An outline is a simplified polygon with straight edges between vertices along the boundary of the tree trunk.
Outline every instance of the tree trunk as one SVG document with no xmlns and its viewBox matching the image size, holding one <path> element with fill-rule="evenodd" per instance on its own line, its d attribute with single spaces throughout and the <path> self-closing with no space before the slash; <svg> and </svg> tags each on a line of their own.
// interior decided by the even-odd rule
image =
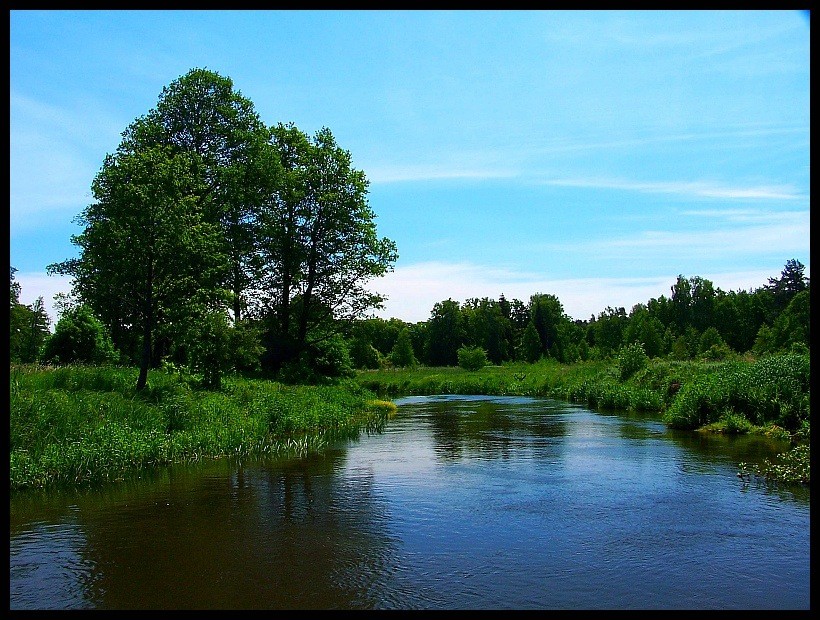
<svg viewBox="0 0 820 620">
<path fill-rule="evenodd" d="M 142 352 L 140 366 L 140 371 L 136 387 L 137 391 L 143 390 L 147 382 L 147 375 L 151 360 L 151 346 L 153 311 L 152 286 L 153 266 L 149 261 L 148 285 L 147 289 L 144 316 L 143 337 Z"/>
</svg>

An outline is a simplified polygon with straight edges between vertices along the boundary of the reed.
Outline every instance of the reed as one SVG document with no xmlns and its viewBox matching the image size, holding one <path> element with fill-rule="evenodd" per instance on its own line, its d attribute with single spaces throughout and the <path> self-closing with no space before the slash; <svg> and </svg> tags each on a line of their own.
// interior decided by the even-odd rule
<svg viewBox="0 0 820 620">
<path fill-rule="evenodd" d="M 227 377 L 220 392 L 198 390 L 196 381 L 176 373 L 152 371 L 147 388 L 135 394 L 136 370 L 128 368 L 71 366 L 58 368 L 13 365 L 10 369 L 10 486 L 11 490 L 52 485 L 93 483 L 117 480 L 143 468 L 216 457 L 262 455 L 319 450 L 335 439 L 354 438 L 362 431 L 380 430 L 391 409 L 376 400 L 373 393 L 352 382 L 331 386 L 289 386 L 265 380 Z"/>
</svg>

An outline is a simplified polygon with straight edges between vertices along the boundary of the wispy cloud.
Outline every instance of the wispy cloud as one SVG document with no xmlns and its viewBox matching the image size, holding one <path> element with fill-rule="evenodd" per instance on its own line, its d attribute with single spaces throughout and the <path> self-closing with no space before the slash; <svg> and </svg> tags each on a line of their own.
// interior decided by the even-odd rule
<svg viewBox="0 0 820 620">
<path fill-rule="evenodd" d="M 804 211 L 764 211 L 752 209 L 696 209 L 679 211 L 681 215 L 697 218 L 703 218 L 711 220 L 722 220 L 728 222 L 770 224 L 779 224 L 785 221 L 791 221 L 798 224 L 802 223 L 808 214 Z"/>
<path fill-rule="evenodd" d="M 10 223 L 13 230 L 21 227 L 32 228 L 42 223 L 45 218 L 61 217 L 66 223 L 90 201 L 90 185 L 105 154 L 105 142 L 108 138 L 114 146 L 121 127 L 116 129 L 111 117 L 89 103 L 84 107 L 61 107 L 48 104 L 12 91 L 10 99 L 11 107 L 10 139 L 12 156 L 10 162 Z"/>
<path fill-rule="evenodd" d="M 621 179 L 593 178 L 567 178 L 563 179 L 549 179 L 542 182 L 546 185 L 632 191 L 657 194 L 673 194 L 712 198 L 737 199 L 795 200 L 805 198 L 792 185 L 723 186 L 703 181 L 685 182 L 676 181 L 646 182 L 639 182 Z"/>
<path fill-rule="evenodd" d="M 610 137 L 594 134 L 587 136 L 526 136 L 516 133 L 509 144 L 500 143 L 484 149 L 439 147 L 431 151 L 418 151 L 414 161 L 390 162 L 387 154 L 365 158 L 364 168 L 371 183 L 420 182 L 434 180 L 485 180 L 519 178 L 523 181 L 540 183 L 551 174 L 549 168 L 567 165 L 564 161 L 550 159 L 556 155 L 593 152 L 680 143 L 725 143 L 753 148 L 757 140 L 785 136 L 792 144 L 795 136 L 805 136 L 806 145 L 809 139 L 809 126 L 776 126 L 752 123 L 730 127 L 722 131 L 693 131 L 687 132 L 647 131 Z M 793 199 L 805 197 L 790 185 L 757 185 L 749 187 L 728 187 L 705 181 L 653 181 L 643 182 L 620 178 L 588 178 L 578 176 L 547 179 L 546 184 L 583 187 L 595 187 L 658 193 L 681 193 L 719 198 L 750 198 Z"/>
<path fill-rule="evenodd" d="M 561 252 L 578 252 L 591 253 L 601 259 L 630 259 L 646 261 L 685 259 L 690 260 L 694 256 L 713 258 L 728 257 L 745 257 L 777 254 L 788 257 L 796 253 L 809 253 L 809 211 L 790 211 L 778 213 L 758 214 L 757 219 L 750 215 L 745 216 L 754 225 L 739 225 L 718 227 L 712 222 L 709 229 L 671 231 L 667 230 L 643 230 L 627 236 L 562 244 L 541 244 L 538 249 Z"/>
<path fill-rule="evenodd" d="M 605 310 L 607 306 L 625 308 L 628 312 L 634 305 L 662 295 L 669 296 L 678 274 L 672 273 L 649 277 L 615 278 L 550 278 L 543 274 L 496 268 L 469 262 L 450 263 L 440 262 L 424 262 L 399 267 L 373 284 L 373 289 L 389 296 L 385 306 L 377 315 L 384 318 L 396 317 L 409 322 L 428 321 L 434 304 L 449 298 L 463 303 L 466 299 L 487 297 L 497 300 L 502 293 L 508 300 L 519 299 L 526 303 L 531 295 L 537 293 L 548 293 L 556 295 L 563 305 L 565 313 L 576 319 L 587 319 Z M 755 270 L 690 274 L 683 274 L 689 276 L 698 275 L 712 281 L 715 286 L 726 291 L 758 288 L 766 283 L 768 277 L 779 274 L 780 266 L 767 270 Z"/>
<path fill-rule="evenodd" d="M 366 169 L 368 179 L 373 183 L 385 184 L 390 183 L 456 179 L 457 180 L 479 180 L 516 177 L 516 173 L 512 171 L 487 168 L 483 169 L 475 168 L 447 168 L 434 165 L 420 164 L 416 165 L 377 166 Z"/>
</svg>

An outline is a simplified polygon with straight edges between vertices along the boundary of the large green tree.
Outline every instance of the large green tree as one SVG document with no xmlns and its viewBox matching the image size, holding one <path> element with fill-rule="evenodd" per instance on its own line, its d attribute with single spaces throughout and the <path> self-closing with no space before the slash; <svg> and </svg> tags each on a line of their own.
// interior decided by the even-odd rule
<svg viewBox="0 0 820 620">
<path fill-rule="evenodd" d="M 368 182 L 363 172 L 353 167 L 350 153 L 338 146 L 329 128 L 322 128 L 311 138 L 292 125 L 280 124 L 271 131 L 271 143 L 278 151 L 281 176 L 273 182 L 259 212 L 258 245 L 261 258 L 261 274 L 262 313 L 268 325 L 268 362 L 272 369 L 296 357 L 305 349 L 341 330 L 343 325 L 382 305 L 384 297 L 368 289 L 368 283 L 391 269 L 397 257 L 395 242 L 377 236 L 374 213 L 367 202 Z"/>
<path fill-rule="evenodd" d="M 767 286 L 763 287 L 772 292 L 774 299 L 774 305 L 777 312 L 783 311 L 791 301 L 794 296 L 803 291 L 809 288 L 809 279 L 804 275 L 805 267 L 798 259 L 789 259 L 782 270 L 779 278 L 769 278 Z"/>
<path fill-rule="evenodd" d="M 231 307 L 235 322 L 240 322 L 251 291 L 256 285 L 257 258 L 254 233 L 259 202 L 277 173 L 275 159 L 264 158 L 262 152 L 270 134 L 256 113 L 253 103 L 234 88 L 232 80 L 213 71 L 196 67 L 163 88 L 156 107 L 149 111 L 143 122 L 132 123 L 124 133 L 124 147 L 134 153 L 158 146 L 168 146 L 174 154 L 188 154 L 196 165 L 192 171 L 200 183 L 197 188 L 206 219 L 221 226 L 220 251 L 228 257 L 220 277 L 222 286 L 233 293 Z"/>
<path fill-rule="evenodd" d="M 454 366 L 458 364 L 457 350 L 466 343 L 467 336 L 464 316 L 457 301 L 451 299 L 435 303 L 427 325 L 425 347 L 425 357 L 428 364 L 432 366 Z"/>
<path fill-rule="evenodd" d="M 138 391 L 145 386 L 152 357 L 152 347 L 158 326 L 174 326 L 181 334 L 186 332 L 194 311 L 205 306 L 219 305 L 218 279 L 224 268 L 224 256 L 220 251 L 220 230 L 206 219 L 195 154 L 174 151 L 166 145 L 134 149 L 125 141 L 116 154 L 107 156 L 92 184 L 93 201 L 77 220 L 85 229 L 71 239 L 82 250 L 79 258 L 49 266 L 50 271 L 71 275 L 75 292 L 107 324 L 138 331 L 141 336 L 140 371 L 137 384 Z"/>
<path fill-rule="evenodd" d="M 536 293 L 530 297 L 529 308 L 531 319 L 538 332 L 542 347 L 542 355 L 552 355 L 558 351 L 550 351 L 557 343 L 559 335 L 559 325 L 562 320 L 567 320 L 564 314 L 562 305 L 557 296 L 552 294 Z"/>
</svg>

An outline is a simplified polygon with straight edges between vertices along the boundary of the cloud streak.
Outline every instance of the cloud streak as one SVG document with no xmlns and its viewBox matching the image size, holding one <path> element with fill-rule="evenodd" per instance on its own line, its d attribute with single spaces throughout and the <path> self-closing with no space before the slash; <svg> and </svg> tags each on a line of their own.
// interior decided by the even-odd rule
<svg viewBox="0 0 820 620">
<path fill-rule="evenodd" d="M 556 295 L 563 305 L 565 313 L 575 319 L 587 319 L 605 310 L 607 306 L 625 308 L 628 313 L 634 305 L 664 295 L 668 298 L 679 274 L 664 274 L 647 277 L 613 278 L 550 278 L 540 274 L 493 268 L 469 262 L 450 263 L 430 261 L 399 267 L 374 283 L 371 288 L 389 296 L 384 308 L 375 314 L 383 318 L 399 318 L 408 322 L 427 321 L 435 303 L 451 298 L 462 303 L 467 299 L 486 297 L 497 300 L 502 293 L 508 300 L 519 299 L 526 304 L 533 293 L 547 293 Z M 776 276 L 780 268 L 769 269 L 695 274 L 712 281 L 715 286 L 725 291 L 754 289 L 764 285 L 769 277 Z"/>
<path fill-rule="evenodd" d="M 808 198 L 798 193 L 791 185 L 725 186 L 701 181 L 685 182 L 676 181 L 664 182 L 639 182 L 620 179 L 590 178 L 567 178 L 565 179 L 550 179 L 542 182 L 547 185 L 556 186 L 631 191 L 654 194 L 671 194 L 722 199 L 753 199 L 776 200 L 794 200 Z"/>
</svg>

